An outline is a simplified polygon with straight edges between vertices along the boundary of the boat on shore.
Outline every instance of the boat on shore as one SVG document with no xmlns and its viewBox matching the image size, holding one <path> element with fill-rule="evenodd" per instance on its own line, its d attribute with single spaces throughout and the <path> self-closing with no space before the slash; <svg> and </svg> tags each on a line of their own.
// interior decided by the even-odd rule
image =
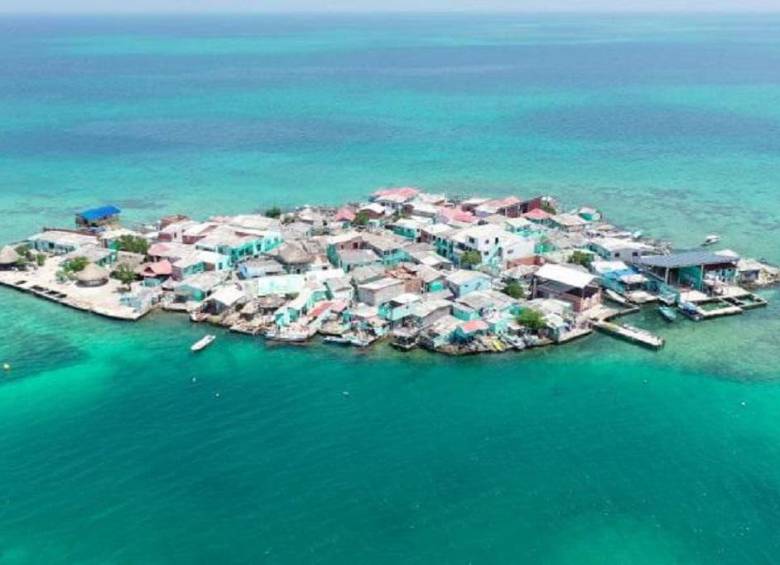
<svg viewBox="0 0 780 565">
<path fill-rule="evenodd" d="M 323 338 L 323 342 L 332 344 L 341 345 L 348 345 L 352 343 L 348 337 L 332 335 L 333 336 L 327 336 Z"/>
<path fill-rule="evenodd" d="M 674 308 L 667 306 L 659 306 L 658 310 L 660 315 L 668 322 L 673 322 L 677 320 L 677 314 Z"/>
<path fill-rule="evenodd" d="M 208 334 L 193 344 L 190 348 L 192 352 L 198 352 L 204 349 L 210 345 L 216 338 L 216 336 L 212 334 Z"/>
<path fill-rule="evenodd" d="M 605 294 L 608 299 L 614 302 L 625 306 L 629 305 L 629 301 L 624 297 L 619 294 L 615 291 L 611 289 L 606 289 Z"/>
</svg>

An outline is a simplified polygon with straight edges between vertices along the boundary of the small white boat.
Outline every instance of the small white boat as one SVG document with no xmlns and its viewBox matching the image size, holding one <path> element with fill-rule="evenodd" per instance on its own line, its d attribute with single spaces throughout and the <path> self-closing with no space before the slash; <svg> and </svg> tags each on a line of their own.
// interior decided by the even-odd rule
<svg viewBox="0 0 780 565">
<path fill-rule="evenodd" d="M 196 352 L 200 351 L 204 349 L 212 343 L 216 338 L 216 336 L 210 334 L 205 336 L 199 340 L 191 346 L 191 351 Z"/>
<path fill-rule="evenodd" d="M 713 245 L 719 242 L 720 240 L 720 236 L 713 234 L 707 236 L 702 244 L 702 246 L 708 246 Z"/>
<path fill-rule="evenodd" d="M 619 294 L 615 291 L 611 289 L 606 289 L 605 293 L 608 299 L 612 300 L 612 301 L 622 305 L 628 305 L 628 300 L 624 297 Z"/>
</svg>

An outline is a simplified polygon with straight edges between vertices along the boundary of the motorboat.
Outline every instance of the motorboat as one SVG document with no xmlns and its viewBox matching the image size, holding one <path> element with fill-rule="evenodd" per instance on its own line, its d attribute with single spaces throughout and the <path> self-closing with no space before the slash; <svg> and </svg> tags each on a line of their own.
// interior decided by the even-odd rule
<svg viewBox="0 0 780 565">
<path fill-rule="evenodd" d="M 216 335 L 208 334 L 193 344 L 190 348 L 192 352 L 198 352 L 204 349 L 210 345 L 216 338 Z"/>
<path fill-rule="evenodd" d="M 667 306 L 659 306 L 658 310 L 660 315 L 668 322 L 674 322 L 677 318 L 677 314 L 674 308 Z"/>
<path fill-rule="evenodd" d="M 720 236 L 719 236 L 715 234 L 711 234 L 706 237 L 702 244 L 702 246 L 708 246 L 713 245 L 719 242 L 720 242 Z"/>
</svg>

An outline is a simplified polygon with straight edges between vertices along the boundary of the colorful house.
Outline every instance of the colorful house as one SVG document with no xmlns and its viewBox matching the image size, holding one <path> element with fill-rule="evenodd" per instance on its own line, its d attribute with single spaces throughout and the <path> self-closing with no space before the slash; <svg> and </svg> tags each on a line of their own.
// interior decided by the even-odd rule
<svg viewBox="0 0 780 565">
<path fill-rule="evenodd" d="M 446 283 L 456 297 L 461 297 L 467 295 L 468 293 L 480 290 L 486 290 L 491 288 L 491 280 L 489 276 L 478 271 L 456 270 L 446 276 Z"/>
</svg>

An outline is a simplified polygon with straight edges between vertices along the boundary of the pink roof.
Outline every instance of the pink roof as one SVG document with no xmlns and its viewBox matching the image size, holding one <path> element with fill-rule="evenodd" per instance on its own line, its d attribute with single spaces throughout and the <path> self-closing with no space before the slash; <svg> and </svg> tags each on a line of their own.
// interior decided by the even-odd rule
<svg viewBox="0 0 780 565">
<path fill-rule="evenodd" d="M 530 220 L 542 220 L 549 219 L 552 215 L 545 211 L 540 208 L 535 209 L 531 210 L 523 215 L 526 218 Z"/>
<path fill-rule="evenodd" d="M 335 221 L 348 221 L 350 222 L 354 220 L 356 215 L 353 209 L 347 207 L 343 207 L 338 210 L 335 216 Z"/>
<path fill-rule="evenodd" d="M 518 197 L 514 196 L 510 196 L 503 199 L 498 200 L 494 201 L 501 207 L 506 207 L 521 203 L 521 201 Z"/>
<path fill-rule="evenodd" d="M 440 207 L 438 210 L 439 214 L 452 221 L 456 221 L 470 223 L 476 221 L 476 217 L 470 212 L 457 208 Z"/>
<path fill-rule="evenodd" d="M 159 256 L 163 255 L 169 251 L 170 251 L 170 247 L 162 243 L 154 243 L 148 248 L 147 254 L 151 256 Z"/>
<path fill-rule="evenodd" d="M 482 320 L 477 319 L 466 322 L 461 325 L 461 329 L 466 333 L 473 333 L 479 331 L 484 331 L 489 328 L 488 324 Z"/>
<path fill-rule="evenodd" d="M 385 188 L 375 191 L 373 195 L 375 198 L 384 197 L 403 198 L 401 199 L 407 200 L 413 198 L 420 193 L 418 189 L 411 187 L 399 187 L 397 188 Z"/>
<path fill-rule="evenodd" d="M 145 276 L 170 276 L 172 273 L 172 264 L 167 260 L 162 260 L 157 262 L 147 263 L 141 266 L 141 274 Z"/>
<path fill-rule="evenodd" d="M 336 300 L 338 301 L 333 301 L 331 304 L 331 310 L 336 313 L 338 313 L 342 312 L 347 308 L 347 304 L 345 301 L 341 300 Z"/>
</svg>

